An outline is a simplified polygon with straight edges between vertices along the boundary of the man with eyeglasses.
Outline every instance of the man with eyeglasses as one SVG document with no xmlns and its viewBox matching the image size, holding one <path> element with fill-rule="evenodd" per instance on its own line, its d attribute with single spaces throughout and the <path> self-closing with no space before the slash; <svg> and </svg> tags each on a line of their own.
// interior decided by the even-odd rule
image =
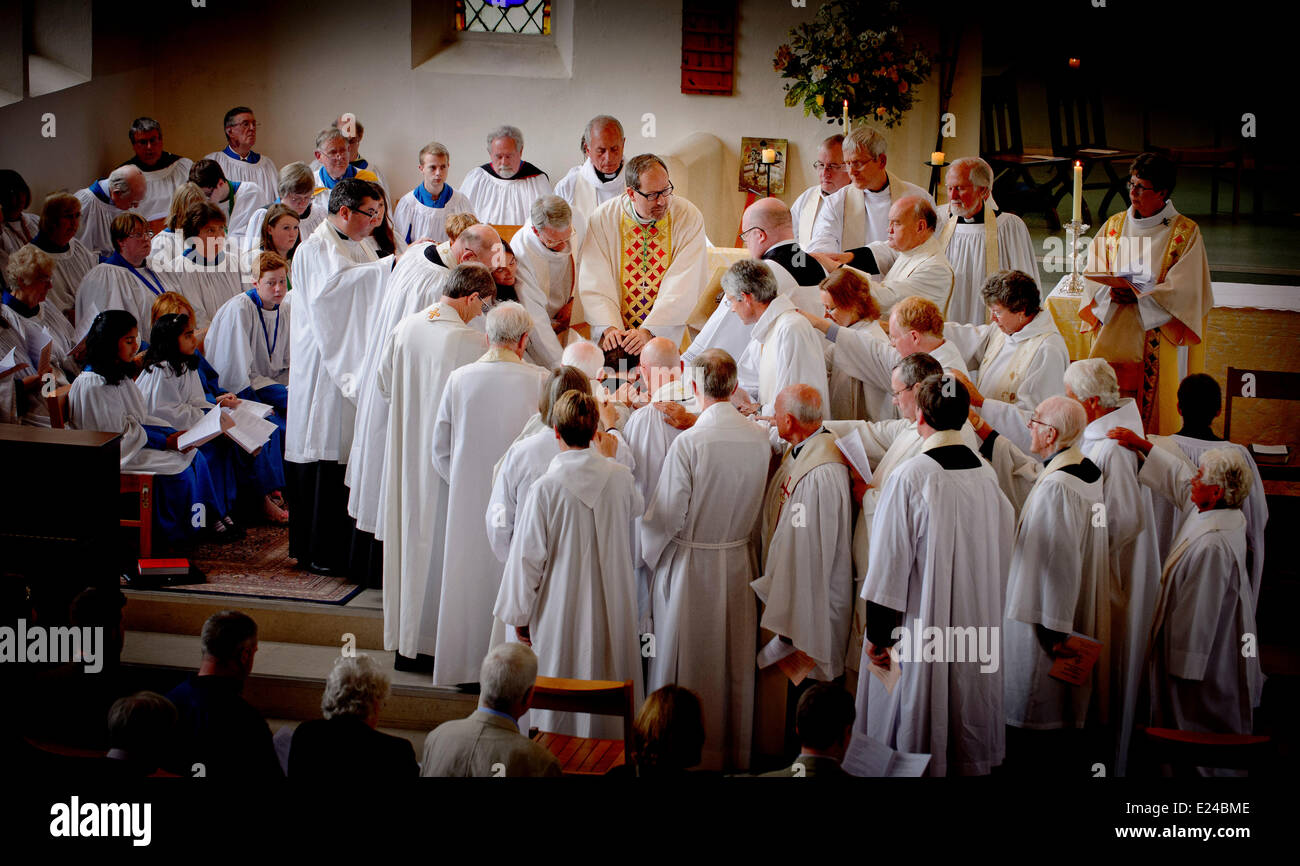
<svg viewBox="0 0 1300 866">
<path fill-rule="evenodd" d="M 617 369 L 624 356 L 630 369 L 646 342 L 659 335 L 679 344 L 706 282 L 707 253 L 703 219 L 698 207 L 683 198 L 675 197 L 666 164 L 655 154 L 641 154 L 628 161 L 625 170 L 626 194 L 603 204 L 592 213 L 580 257 L 579 298 L 594 340 L 605 350 L 608 364 Z"/>
<path fill-rule="evenodd" d="M 1089 357 L 1104 358 L 1115 368 L 1122 394 L 1136 398 L 1145 426 L 1153 432 L 1171 433 L 1177 426 L 1176 397 L 1180 348 L 1201 343 L 1213 298 L 1208 261 L 1198 225 L 1176 211 L 1170 197 L 1175 181 L 1175 166 L 1163 156 L 1145 152 L 1134 159 L 1129 184 L 1130 208 L 1109 218 L 1089 245 L 1086 274 L 1109 274 L 1105 283 L 1086 279 L 1078 314 L 1093 335 Z M 1202 372 L 1203 356 L 1189 356 L 1189 372 Z"/>
<path fill-rule="evenodd" d="M 270 204 L 273 193 L 277 188 L 279 171 L 275 163 L 264 155 L 253 150 L 257 137 L 258 123 L 252 110 L 245 106 L 236 106 L 224 115 L 223 124 L 227 145 L 222 150 L 208 154 L 206 158 L 214 160 L 220 165 L 225 177 L 232 182 L 250 182 L 256 184 L 262 198 L 254 208 Z"/>
<path fill-rule="evenodd" d="M 880 273 L 866 245 L 887 240 L 891 206 L 905 196 L 918 196 L 934 206 L 933 200 L 924 189 L 902 179 L 886 168 L 886 143 L 883 135 L 865 126 L 859 126 L 843 142 L 843 153 L 851 183 L 827 198 L 816 219 L 808 246 L 811 252 L 834 254 L 836 262 L 845 262 L 870 273 Z"/>
<path fill-rule="evenodd" d="M 823 140 L 819 146 L 813 167 L 818 177 L 818 183 L 811 186 L 798 196 L 790 209 L 793 225 L 796 229 L 796 236 L 800 246 L 807 248 L 811 241 L 816 218 L 826 200 L 851 182 L 847 167 L 843 160 L 844 135 L 836 134 Z"/>
<path fill-rule="evenodd" d="M 142 116 L 133 121 L 128 133 L 135 156 L 121 165 L 134 165 L 143 172 L 146 180 L 147 190 L 145 198 L 139 205 L 139 209 L 146 219 L 151 221 L 165 218 L 175 190 L 186 182 L 193 161 L 164 150 L 160 124 L 152 118 Z"/>
<path fill-rule="evenodd" d="M 328 210 L 332 191 L 340 181 L 347 179 L 356 179 L 372 183 L 378 183 L 378 175 L 367 169 L 360 169 L 350 163 L 350 150 L 347 139 L 337 126 L 330 126 L 320 131 L 316 137 L 315 158 L 320 164 L 313 174 L 315 185 L 312 204 L 313 208 L 319 207 L 324 211 Z"/>
<path fill-rule="evenodd" d="M 470 170 L 459 188 L 469 200 L 473 211 L 482 222 L 495 225 L 523 226 L 528 220 L 531 204 L 539 197 L 553 192 L 548 174 L 531 163 L 523 160 L 524 140 L 522 132 L 513 125 L 503 125 L 486 134 L 486 145 L 489 161 Z"/>
<path fill-rule="evenodd" d="M 288 424 L 285 437 L 285 469 L 290 481 L 290 553 L 303 568 L 329 576 L 347 572 L 355 527 L 347 512 L 348 493 L 344 479 L 353 437 L 362 363 L 368 353 L 381 347 L 368 345 L 371 324 L 382 299 L 368 280 L 373 275 L 357 267 L 379 259 L 366 240 L 382 216 L 379 191 L 368 181 L 352 178 L 340 180 L 331 190 L 328 216 L 300 246 L 292 261 L 294 327 L 291 331 Z"/>
<path fill-rule="evenodd" d="M 339 128 L 344 135 L 349 151 L 348 157 L 350 165 L 359 170 L 366 170 L 375 175 L 375 180 L 387 197 L 389 189 L 382 173 L 372 162 L 361 156 L 359 150 L 361 141 L 364 135 L 364 125 L 354 115 L 344 114 L 336 118 L 332 125 Z M 320 167 L 319 159 L 315 159 L 310 167 L 314 171 Z"/>
<path fill-rule="evenodd" d="M 576 294 L 579 266 L 574 240 L 573 213 L 569 204 L 560 195 L 544 195 L 532 203 L 529 222 L 512 239 L 517 262 L 517 292 L 520 301 L 529 312 L 535 323 L 528 349 L 529 360 L 551 370 L 560 364 L 564 344 L 582 337 L 571 331 L 571 327 L 582 322 L 583 316 Z"/>
<path fill-rule="evenodd" d="M 587 221 L 598 206 L 621 195 L 625 189 L 623 153 L 626 139 L 622 125 L 616 118 L 608 115 L 600 115 L 589 121 L 582 138 L 582 151 L 586 158 L 582 164 L 570 170 L 555 186 L 555 194 L 566 200 L 574 212 L 576 247 L 581 248 Z"/>
<path fill-rule="evenodd" d="M 82 216 L 76 238 L 89 249 L 104 257 L 115 252 L 109 228 L 117 217 L 136 209 L 147 195 L 147 181 L 142 171 L 134 165 L 125 165 L 116 169 L 105 179 L 97 181 L 74 194 L 81 204 Z"/>
</svg>

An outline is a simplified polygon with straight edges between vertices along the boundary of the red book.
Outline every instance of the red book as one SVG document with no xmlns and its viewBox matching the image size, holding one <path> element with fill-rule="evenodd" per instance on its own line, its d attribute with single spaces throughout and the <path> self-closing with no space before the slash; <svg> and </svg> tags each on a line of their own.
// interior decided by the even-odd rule
<svg viewBox="0 0 1300 866">
<path fill-rule="evenodd" d="M 138 560 L 139 573 L 144 576 L 186 575 L 190 570 L 189 560 L 182 558 L 163 559 L 159 558 L 142 559 Z"/>
</svg>

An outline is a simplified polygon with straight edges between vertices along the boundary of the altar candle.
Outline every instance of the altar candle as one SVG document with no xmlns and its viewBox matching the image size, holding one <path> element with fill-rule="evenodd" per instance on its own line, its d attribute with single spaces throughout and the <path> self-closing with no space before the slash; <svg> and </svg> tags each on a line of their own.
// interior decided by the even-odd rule
<svg viewBox="0 0 1300 866">
<path fill-rule="evenodd" d="M 1076 161 L 1074 165 L 1073 174 L 1073 205 L 1072 220 L 1077 223 L 1081 223 L 1082 189 L 1082 183 L 1083 177 L 1081 161 Z"/>
<path fill-rule="evenodd" d="M 851 131 L 851 126 L 849 114 L 848 100 L 846 98 L 843 102 L 845 136 L 849 135 Z"/>
<path fill-rule="evenodd" d="M 945 156 L 944 152 L 938 151 L 932 152 L 931 159 L 931 163 L 936 166 L 943 164 Z"/>
<path fill-rule="evenodd" d="M 762 163 L 768 165 L 775 164 L 776 160 L 776 151 L 770 147 L 762 151 Z"/>
</svg>

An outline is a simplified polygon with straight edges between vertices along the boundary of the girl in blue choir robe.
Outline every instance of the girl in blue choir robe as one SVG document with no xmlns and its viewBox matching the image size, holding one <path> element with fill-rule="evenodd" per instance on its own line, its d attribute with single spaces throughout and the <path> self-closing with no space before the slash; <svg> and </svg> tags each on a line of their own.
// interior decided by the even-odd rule
<svg viewBox="0 0 1300 866">
<path fill-rule="evenodd" d="M 70 422 L 74 428 L 122 434 L 120 463 L 122 470 L 155 473 L 154 517 L 163 537 L 173 545 L 195 541 L 205 528 L 218 538 L 231 538 L 234 526 L 227 516 L 231 502 L 226 491 L 214 484 L 207 458 L 195 448 L 183 453 L 177 451 L 177 440 L 181 432 L 148 412 L 143 396 L 131 379 L 137 370 L 133 360 L 138 348 L 138 333 L 135 316 L 123 310 L 107 310 L 98 314 L 92 323 L 86 341 L 87 366 L 73 383 L 69 395 Z"/>
</svg>

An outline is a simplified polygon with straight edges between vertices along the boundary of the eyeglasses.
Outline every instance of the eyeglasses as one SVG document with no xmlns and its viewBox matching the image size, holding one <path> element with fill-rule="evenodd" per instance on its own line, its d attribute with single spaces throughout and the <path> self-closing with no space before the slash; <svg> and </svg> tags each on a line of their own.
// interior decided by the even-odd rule
<svg viewBox="0 0 1300 866">
<path fill-rule="evenodd" d="M 745 240 L 746 236 L 752 232 L 759 231 L 766 232 L 762 227 L 755 226 L 743 231 L 739 233 L 738 237 L 743 241 Z"/>
<path fill-rule="evenodd" d="M 547 249 L 553 251 L 557 252 L 571 240 L 576 233 L 576 229 L 570 228 L 569 232 L 560 240 L 551 242 L 546 240 L 542 235 L 540 230 L 533 226 L 534 233 Z"/>
<path fill-rule="evenodd" d="M 633 188 L 635 192 L 652 202 L 659 200 L 660 198 L 671 197 L 675 188 L 671 185 L 667 188 L 657 192 L 647 193 L 637 189 Z"/>
<path fill-rule="evenodd" d="M 856 170 L 860 169 L 870 164 L 877 162 L 874 158 L 870 160 L 849 160 L 845 163 L 846 167 Z"/>
<path fill-rule="evenodd" d="M 1059 432 L 1058 428 L 1032 417 L 1027 420 L 1027 427 L 1032 429 L 1035 424 Z"/>
<path fill-rule="evenodd" d="M 131 239 L 138 240 L 138 239 L 149 240 L 154 237 L 154 232 L 146 230 L 140 233 L 135 233 L 127 236 L 127 239 Z"/>
<path fill-rule="evenodd" d="M 904 387 L 895 391 L 891 389 L 891 396 L 896 400 L 903 393 L 912 390 L 913 386 L 904 386 Z"/>
<path fill-rule="evenodd" d="M 847 170 L 847 164 L 842 162 L 840 163 L 824 163 L 820 161 L 815 161 L 813 164 L 813 169 L 820 172 L 823 168 L 832 171 Z"/>
<path fill-rule="evenodd" d="M 352 212 L 364 215 L 371 220 L 381 220 L 381 212 L 377 209 L 371 210 L 367 210 L 359 208 L 353 208 Z"/>
<path fill-rule="evenodd" d="M 236 128 L 257 129 L 261 124 L 254 120 L 245 120 L 240 122 L 231 124 L 231 128 Z"/>
<path fill-rule="evenodd" d="M 1154 191 L 1154 186 L 1144 186 L 1139 182 L 1131 178 L 1127 183 L 1127 188 L 1131 191 L 1135 191 L 1139 190 L 1146 192 Z"/>
</svg>

